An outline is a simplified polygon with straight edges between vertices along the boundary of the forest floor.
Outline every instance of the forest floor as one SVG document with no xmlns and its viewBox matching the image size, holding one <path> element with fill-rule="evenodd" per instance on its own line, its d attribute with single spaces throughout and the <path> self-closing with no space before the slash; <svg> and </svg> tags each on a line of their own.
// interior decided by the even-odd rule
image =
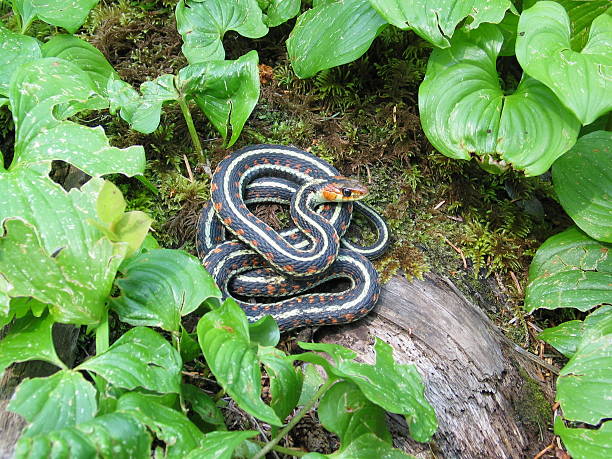
<svg viewBox="0 0 612 459">
<path fill-rule="evenodd" d="M 500 175 L 488 174 L 474 162 L 449 159 L 432 149 L 420 126 L 417 101 L 418 87 L 424 75 L 430 48 L 415 34 L 390 29 L 377 38 L 367 54 L 352 64 L 325 71 L 306 81 L 294 76 L 283 46 L 292 24 L 273 28 L 267 36 L 253 41 L 228 32 L 223 42 L 231 60 L 254 48 L 259 52 L 261 89 L 260 100 L 232 151 L 247 145 L 265 143 L 291 144 L 322 157 L 348 176 L 358 178 L 371 189 L 367 202 L 382 214 L 392 230 L 393 246 L 375 265 L 385 280 L 398 273 L 419 279 L 428 271 L 444 274 L 469 295 L 479 297 L 486 313 L 512 341 L 547 359 L 553 351 L 536 338 L 539 329 L 557 324 L 569 318 L 544 312 L 527 316 L 522 307 L 529 265 L 536 250 L 546 238 L 571 224 L 555 199 L 549 175 L 528 178 L 513 170 Z M 106 113 L 89 114 L 82 122 L 103 126 L 115 146 L 144 145 L 148 161 L 145 175 L 161 192 L 155 195 L 133 178 L 113 177 L 126 196 L 130 209 L 144 210 L 154 218 L 154 235 L 163 247 L 182 248 L 195 255 L 195 234 L 199 210 L 208 198 L 209 178 L 197 162 L 179 106 L 170 106 L 164 109 L 160 127 L 149 136 L 132 131 L 121 119 Z M 121 0 L 112 7 L 99 5 L 90 17 L 84 38 L 101 50 L 123 79 L 136 87 L 164 73 L 174 73 L 187 64 L 181 52 L 181 39 L 176 30 L 172 8 L 157 2 L 150 11 Z M 217 133 L 194 104 L 192 112 L 206 152 L 214 164 L 228 153 Z M 261 208 L 262 215 L 275 215 L 279 209 Z"/>
</svg>

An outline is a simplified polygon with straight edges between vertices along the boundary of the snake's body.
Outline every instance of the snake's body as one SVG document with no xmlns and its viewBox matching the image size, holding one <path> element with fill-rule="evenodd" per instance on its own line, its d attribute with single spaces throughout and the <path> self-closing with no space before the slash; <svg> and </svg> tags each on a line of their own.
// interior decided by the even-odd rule
<svg viewBox="0 0 612 459">
<path fill-rule="evenodd" d="M 342 179 L 335 168 L 311 154 L 294 148 L 274 145 L 260 145 L 238 151 L 224 159 L 216 169 L 211 186 L 211 202 L 201 211 L 197 239 L 198 251 L 206 268 L 212 275 L 226 297 L 232 296 L 232 291 L 241 296 L 287 296 L 301 292 L 332 278 L 347 278 L 352 286 L 340 293 L 307 294 L 268 304 L 256 304 L 238 301 L 252 322 L 268 314 L 273 315 L 282 330 L 313 324 L 347 323 L 357 319 L 368 313 L 377 301 L 380 291 L 377 274 L 367 256 L 373 258 L 381 254 L 388 244 L 388 230 L 383 220 L 372 210 L 360 203 L 325 203 L 313 212 L 315 192 L 329 180 Z M 259 202 L 276 202 L 285 204 L 291 202 L 291 213 L 298 226 L 278 233 L 250 212 L 246 205 Z M 353 205 L 373 223 L 378 233 L 378 240 L 372 247 L 361 247 L 341 239 L 350 222 Z M 224 242 L 226 229 L 235 235 L 240 241 Z"/>
</svg>

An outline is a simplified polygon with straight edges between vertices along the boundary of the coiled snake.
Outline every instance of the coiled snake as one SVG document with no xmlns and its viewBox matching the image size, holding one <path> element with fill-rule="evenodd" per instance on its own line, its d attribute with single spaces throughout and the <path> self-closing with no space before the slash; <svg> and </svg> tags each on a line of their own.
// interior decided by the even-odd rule
<svg viewBox="0 0 612 459">
<path fill-rule="evenodd" d="M 383 253 L 390 241 L 386 224 L 376 212 L 356 200 L 367 194 L 367 189 L 357 182 L 340 176 L 337 170 L 320 158 L 299 149 L 277 145 L 257 145 L 238 150 L 221 161 L 212 178 L 211 199 L 201 211 L 198 225 L 197 248 L 204 265 L 221 289 L 224 296 L 258 297 L 291 296 L 286 299 L 272 303 L 254 304 L 234 298 L 245 311 L 250 321 L 255 321 L 268 314 L 274 317 L 283 331 L 310 325 L 347 323 L 364 316 L 373 308 L 380 294 L 380 286 L 377 273 L 369 260 Z M 246 206 L 257 202 L 276 202 L 290 205 L 290 213 L 297 227 L 278 232 L 254 215 Z M 377 231 L 377 241 L 370 247 L 361 247 L 342 238 L 350 223 L 353 207 L 373 223 Z M 312 293 L 293 296 L 331 279 L 340 277 L 348 279 L 351 287 L 339 293 Z M 239 241 L 225 241 L 225 230 L 229 230 Z"/>
</svg>

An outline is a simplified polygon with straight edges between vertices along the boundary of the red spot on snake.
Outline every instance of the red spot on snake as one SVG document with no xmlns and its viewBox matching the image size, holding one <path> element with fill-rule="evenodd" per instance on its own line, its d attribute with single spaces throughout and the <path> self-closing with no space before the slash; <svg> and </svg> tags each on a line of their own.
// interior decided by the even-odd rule
<svg viewBox="0 0 612 459">
<path fill-rule="evenodd" d="M 314 265 L 310 267 L 307 270 L 308 273 L 313 273 L 317 272 L 318 269 L 316 265 L 315 267 Z"/>
<path fill-rule="evenodd" d="M 268 285 L 267 288 L 268 293 L 270 294 L 274 294 L 276 291 L 276 287 L 272 285 Z"/>
<path fill-rule="evenodd" d="M 228 226 L 232 224 L 232 219 L 229 217 L 227 217 L 223 220 L 224 224 L 228 225 Z"/>
<path fill-rule="evenodd" d="M 253 240 L 250 241 L 250 244 L 254 247 L 258 247 L 259 243 L 258 245 L 258 241 L 253 239 Z"/>
<path fill-rule="evenodd" d="M 355 318 L 354 314 L 348 313 L 342 316 L 346 321 L 353 321 Z"/>
<path fill-rule="evenodd" d="M 217 211 L 220 211 L 222 208 L 222 204 L 221 202 L 218 202 L 214 203 L 214 206 Z"/>
<path fill-rule="evenodd" d="M 218 187 L 216 183 L 212 183 L 211 186 L 210 192 L 214 192 L 218 190 Z"/>
<path fill-rule="evenodd" d="M 289 272 L 293 272 L 295 268 L 294 267 L 293 265 L 286 265 L 284 268 L 285 271 Z"/>
<path fill-rule="evenodd" d="M 222 249 L 220 248 L 216 248 L 211 252 L 216 253 L 221 253 L 222 251 Z"/>
<path fill-rule="evenodd" d="M 237 235 L 241 236 L 245 234 L 245 231 L 242 229 L 237 229 L 236 232 Z"/>
</svg>

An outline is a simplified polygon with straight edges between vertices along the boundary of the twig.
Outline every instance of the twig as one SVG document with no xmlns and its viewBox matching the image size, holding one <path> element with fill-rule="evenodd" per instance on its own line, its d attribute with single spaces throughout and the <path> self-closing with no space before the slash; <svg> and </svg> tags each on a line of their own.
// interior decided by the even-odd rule
<svg viewBox="0 0 612 459">
<path fill-rule="evenodd" d="M 443 200 L 441 201 L 435 206 L 434 206 L 433 210 L 436 210 L 440 208 L 440 207 L 447 201 Z"/>
<path fill-rule="evenodd" d="M 531 353 L 523 348 L 517 344 L 513 343 L 515 350 L 535 363 L 547 369 L 556 375 L 560 374 L 559 373 L 559 369 L 550 364 L 542 359 L 538 356 Z"/>
<path fill-rule="evenodd" d="M 554 449 L 555 445 L 555 441 L 553 438 L 553 441 L 547 446 L 545 448 L 535 455 L 533 459 L 540 459 L 546 452 L 551 450 Z"/>
<path fill-rule="evenodd" d="M 194 177 L 187 157 L 184 153 L 183 156 L 184 161 L 188 174 L 189 179 L 193 184 L 194 180 Z"/>
<path fill-rule="evenodd" d="M 446 237 L 442 235 L 442 237 L 447 244 L 452 248 L 459 254 L 461 258 L 463 263 L 464 269 L 468 268 L 466 259 L 461 249 L 457 247 L 449 241 Z"/>
<path fill-rule="evenodd" d="M 513 280 L 519 294 L 522 294 L 523 292 L 522 288 L 514 272 L 512 271 L 509 272 L 509 273 L 512 279 Z"/>
</svg>

